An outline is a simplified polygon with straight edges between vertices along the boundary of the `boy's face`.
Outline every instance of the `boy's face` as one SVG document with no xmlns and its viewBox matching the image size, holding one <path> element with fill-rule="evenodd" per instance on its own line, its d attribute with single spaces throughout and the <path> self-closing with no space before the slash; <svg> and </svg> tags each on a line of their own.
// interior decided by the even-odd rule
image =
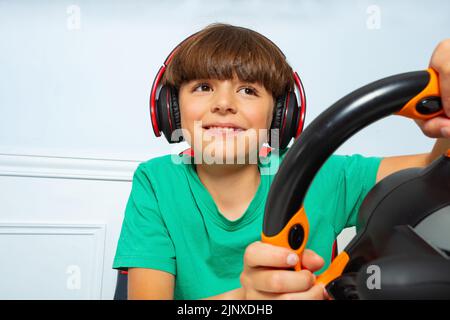
<svg viewBox="0 0 450 320">
<path fill-rule="evenodd" d="M 217 163 L 256 163 L 258 152 L 263 143 L 267 141 L 267 134 L 271 124 L 274 105 L 273 95 L 258 83 L 245 83 L 235 77 L 231 80 L 218 80 L 214 79 L 194 80 L 181 84 L 179 91 L 179 97 L 181 121 L 184 137 L 194 150 L 195 154 L 202 153 L 202 163 L 206 160 L 208 164 Z"/>
</svg>

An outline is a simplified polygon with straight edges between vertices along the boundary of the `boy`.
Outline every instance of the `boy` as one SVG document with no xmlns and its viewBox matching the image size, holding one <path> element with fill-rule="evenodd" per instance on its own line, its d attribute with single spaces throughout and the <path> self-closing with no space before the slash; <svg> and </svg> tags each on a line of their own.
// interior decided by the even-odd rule
<svg viewBox="0 0 450 320">
<path fill-rule="evenodd" d="M 354 156 L 332 156 L 321 169 L 309 190 L 305 202 L 311 227 L 311 235 L 305 253 L 300 257 L 286 249 L 260 242 L 265 201 L 274 175 L 262 173 L 278 159 L 282 160 L 288 150 L 273 152 L 263 161 L 251 162 L 252 155 L 259 153 L 272 122 L 275 100 L 288 89 L 293 89 L 293 72 L 278 48 L 266 38 L 249 29 L 223 24 L 212 24 L 189 39 L 176 51 L 165 72 L 163 82 L 177 90 L 183 135 L 194 151 L 194 158 L 200 154 L 202 159 L 214 157 L 214 161 L 194 161 L 186 155 L 180 155 L 181 161 L 170 155 L 155 158 L 140 164 L 133 177 L 132 189 L 126 210 L 113 268 L 128 270 L 128 298 L 133 299 L 326 299 L 322 286 L 314 285 L 315 272 L 322 272 L 330 263 L 332 243 L 343 228 L 355 225 L 357 213 L 362 200 L 374 184 L 388 174 L 409 167 L 425 166 L 450 147 L 448 140 L 440 139 L 430 154 L 387 158 Z M 442 118 L 418 124 L 426 134 L 438 138 L 443 137 L 450 125 L 450 120 Z M 437 65 L 432 65 L 438 72 L 449 68 L 449 55 L 448 40 L 435 52 Z M 299 272 L 286 270 L 297 263 L 299 258 L 306 269 Z M 440 77 L 443 86 L 449 87 L 449 72 Z M 450 105 L 443 91 L 446 113 L 450 116 Z"/>
</svg>

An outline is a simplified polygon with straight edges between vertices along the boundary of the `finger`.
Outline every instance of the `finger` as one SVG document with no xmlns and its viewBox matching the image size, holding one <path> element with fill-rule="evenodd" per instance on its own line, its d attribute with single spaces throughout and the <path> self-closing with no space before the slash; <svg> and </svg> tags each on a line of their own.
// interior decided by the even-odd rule
<svg viewBox="0 0 450 320">
<path fill-rule="evenodd" d="M 305 249 L 301 257 L 302 267 L 307 269 L 313 272 L 319 270 L 323 267 L 325 262 L 323 258 L 313 251 L 309 249 Z"/>
<path fill-rule="evenodd" d="M 288 293 L 280 295 L 277 299 L 288 300 L 323 300 L 326 298 L 324 294 L 324 287 L 321 285 L 316 285 L 312 287 L 311 286 L 310 290 L 304 292 Z"/>
<path fill-rule="evenodd" d="M 329 294 L 327 290 L 326 291 L 325 287 L 323 288 L 324 292 L 323 290 L 324 295 L 324 299 L 327 300 L 332 300 L 332 299 Z"/>
<path fill-rule="evenodd" d="M 441 98 L 446 115 L 450 118 L 450 53 L 450 39 L 446 39 L 440 43 L 434 51 L 429 66 L 436 70 L 439 76 L 439 82 L 441 94 Z"/>
<path fill-rule="evenodd" d="M 319 285 L 315 285 L 309 290 L 304 292 L 286 293 L 281 294 L 275 293 L 265 292 L 253 290 L 248 290 L 246 296 L 246 300 L 324 300 L 325 298 L 324 293 L 323 286 Z"/>
<path fill-rule="evenodd" d="M 450 118 L 450 72 L 440 72 L 439 74 L 439 78 L 441 97 L 441 102 L 442 100 L 444 110 L 447 117 Z"/>
<path fill-rule="evenodd" d="M 450 128 L 450 119 L 440 116 L 423 122 L 419 124 L 424 134 L 431 138 L 440 138 L 442 137 L 447 138 L 446 133 L 442 131 L 445 130 Z"/>
<path fill-rule="evenodd" d="M 256 270 L 251 276 L 252 286 L 255 290 L 272 293 L 282 293 L 303 291 L 307 291 L 314 285 L 315 279 L 310 271 L 306 270 L 297 271 L 264 269 L 266 270 Z"/>
<path fill-rule="evenodd" d="M 275 300 L 279 299 L 280 295 L 280 294 L 264 292 L 250 289 L 248 290 L 246 290 L 246 294 L 245 299 L 248 300 Z"/>
<path fill-rule="evenodd" d="M 246 249 L 244 256 L 244 267 L 270 267 L 287 268 L 291 268 L 296 265 L 299 260 L 299 256 L 289 249 L 258 241 L 249 245 Z"/>
</svg>

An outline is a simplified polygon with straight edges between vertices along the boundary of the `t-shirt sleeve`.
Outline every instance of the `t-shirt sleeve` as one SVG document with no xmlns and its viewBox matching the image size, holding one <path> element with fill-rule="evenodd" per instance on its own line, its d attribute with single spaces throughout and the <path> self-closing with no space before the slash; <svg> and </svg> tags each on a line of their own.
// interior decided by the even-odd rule
<svg viewBox="0 0 450 320">
<path fill-rule="evenodd" d="M 340 155 L 334 156 L 333 165 L 336 186 L 335 201 L 336 206 L 335 210 L 334 225 L 336 234 L 339 234 L 344 228 L 356 226 L 359 209 L 368 192 L 372 189 L 376 182 L 376 178 L 379 166 L 382 159 L 381 157 L 365 157 L 358 154 L 348 156 L 342 156 Z"/>
<path fill-rule="evenodd" d="M 120 236 L 113 264 L 113 269 L 125 270 L 129 267 L 136 267 L 156 269 L 168 272 L 175 275 L 176 271 L 175 254 L 174 246 L 162 217 L 152 184 L 144 168 L 144 164 L 140 164 L 133 175 L 132 188 L 126 207 Z"/>
</svg>

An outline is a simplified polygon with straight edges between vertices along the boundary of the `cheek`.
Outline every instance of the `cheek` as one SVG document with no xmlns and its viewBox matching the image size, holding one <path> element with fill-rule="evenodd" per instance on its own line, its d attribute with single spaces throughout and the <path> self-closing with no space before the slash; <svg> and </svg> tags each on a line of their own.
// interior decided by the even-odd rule
<svg viewBox="0 0 450 320">
<path fill-rule="evenodd" d="M 181 125 L 183 133 L 185 139 L 191 147 L 195 147 L 194 143 L 198 137 L 198 136 L 202 134 L 201 125 L 201 120 L 205 111 L 198 107 L 199 105 L 198 101 L 192 101 L 192 99 L 184 98 L 180 95 L 179 103 L 179 107 L 181 116 Z"/>
<path fill-rule="evenodd" d="M 246 136 L 257 143 L 259 148 L 262 146 L 261 143 L 266 142 L 268 138 L 269 131 L 272 118 L 271 113 L 273 109 L 271 105 L 260 105 L 256 108 L 252 108 L 245 111 L 245 118 L 249 120 L 249 124 L 253 131 L 248 132 Z"/>
<path fill-rule="evenodd" d="M 200 121 L 201 119 L 201 112 L 196 111 L 195 108 L 194 108 L 187 106 L 183 108 L 180 107 L 181 119 L 181 124 L 183 128 L 185 128 L 190 129 L 194 127 L 194 122 L 196 121 Z"/>
<path fill-rule="evenodd" d="M 199 121 L 201 118 L 201 110 L 198 109 L 200 108 L 195 108 L 196 103 L 182 94 L 180 94 L 179 99 L 179 106 L 181 117 L 181 124 L 183 128 L 191 130 L 192 129 L 194 125 L 194 121 Z"/>
<path fill-rule="evenodd" d="M 269 129 L 272 119 L 272 107 L 265 107 L 265 108 L 260 106 L 260 108 L 256 108 L 246 112 L 246 117 L 247 119 L 251 119 L 251 126 L 256 129 Z"/>
</svg>

